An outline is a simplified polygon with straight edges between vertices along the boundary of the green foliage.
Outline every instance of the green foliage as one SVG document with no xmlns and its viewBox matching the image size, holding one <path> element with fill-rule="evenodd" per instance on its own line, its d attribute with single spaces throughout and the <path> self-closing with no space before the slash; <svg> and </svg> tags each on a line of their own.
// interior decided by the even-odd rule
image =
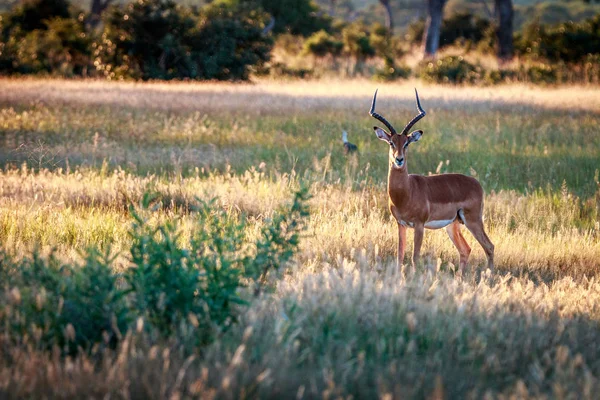
<svg viewBox="0 0 600 400">
<path fill-rule="evenodd" d="M 576 63 L 584 61 L 589 54 L 600 54 L 600 15 L 580 23 L 567 22 L 551 27 L 534 22 L 526 27 L 520 35 L 516 35 L 515 48 L 521 55 L 528 56 L 534 59 L 541 59 L 553 62 L 562 61 L 568 63 Z"/>
<path fill-rule="evenodd" d="M 180 241 L 178 226 L 175 220 L 153 226 L 148 219 L 135 210 L 131 211 L 135 221 L 131 233 L 133 241 L 130 252 L 133 265 L 124 275 L 132 294 L 133 308 L 149 322 L 163 337 L 167 337 L 188 325 L 198 327 L 197 339 L 201 343 L 208 343 L 219 328 L 224 329 L 235 321 L 234 305 L 242 303 L 238 291 L 244 271 L 239 266 L 244 243 L 244 224 L 231 218 L 222 210 L 213 210 L 214 203 L 202 203 L 198 212 L 197 229 L 187 249 Z M 147 196 L 144 201 L 146 209 L 151 198 Z"/>
<path fill-rule="evenodd" d="M 532 66 L 526 69 L 527 80 L 533 83 L 540 83 L 549 84 L 557 82 L 557 72 L 551 65 L 541 64 Z"/>
<path fill-rule="evenodd" d="M 146 79 L 154 78 L 167 79 L 183 76 L 190 68 L 190 60 L 185 55 L 186 49 L 183 42 L 184 36 L 194 25 L 194 21 L 192 17 L 183 13 L 173 1 L 153 0 L 143 0 L 138 2 L 130 3 L 124 7 L 114 7 L 106 14 L 104 31 L 99 42 L 95 43 L 95 65 L 106 77 L 113 78 L 131 77 Z"/>
<path fill-rule="evenodd" d="M 422 43 L 425 30 L 425 19 L 418 19 L 408 25 L 404 38 L 405 40 L 413 45 L 419 45 Z"/>
<path fill-rule="evenodd" d="M 24 33 L 31 32 L 37 30 L 46 30 L 47 28 L 45 21 L 55 18 L 68 18 L 72 16 L 70 10 L 70 4 L 68 0 L 26 0 L 17 4 L 13 11 L 6 15 L 7 21 L 3 28 L 3 35 L 10 34 L 13 29 L 17 29 Z"/>
<path fill-rule="evenodd" d="M 57 259 L 51 255 L 45 259 L 36 253 L 17 261 L 2 252 L 0 262 L 0 274 L 3 286 L 0 290 L 0 296 L 3 300 L 0 315 L 0 330 L 16 344 L 21 343 L 32 344 L 41 349 L 51 349 L 54 345 L 68 353 L 74 353 L 80 348 L 89 350 L 95 344 L 113 345 L 126 329 L 130 320 L 130 314 L 125 302 L 124 293 L 117 285 L 118 276 L 111 269 L 112 260 L 107 253 L 102 254 L 92 248 L 85 255 L 83 265 L 61 265 Z"/>
<path fill-rule="evenodd" d="M 328 30 L 330 25 L 329 17 L 317 15 L 318 7 L 310 0 L 234 0 L 234 2 L 238 2 L 257 9 L 262 9 L 275 19 L 275 24 L 272 31 L 276 33 L 290 33 L 296 35 L 308 36 L 315 32 L 323 29 Z"/>
<path fill-rule="evenodd" d="M 324 29 L 306 39 L 303 46 L 303 54 L 310 54 L 319 57 L 324 57 L 328 55 L 334 56 L 339 56 L 344 46 L 342 42 L 337 40 L 332 36 L 328 34 Z"/>
<path fill-rule="evenodd" d="M 390 66 L 384 66 L 383 68 L 376 70 L 372 78 L 377 81 L 391 81 L 399 79 L 406 79 L 410 77 L 411 73 L 410 67 L 402 65 L 394 65 Z"/>
<path fill-rule="evenodd" d="M 76 15 L 70 12 L 68 2 L 61 0 L 34 0 L 24 2 L 11 11 L 0 18 L 0 71 L 5 71 L 11 73 L 52 73 L 64 76 L 81 75 L 86 75 L 90 64 L 90 40 L 83 24 L 83 14 Z"/>
<path fill-rule="evenodd" d="M 442 83 L 452 83 L 456 84 L 469 83 L 475 83 L 483 77 L 483 70 L 480 66 L 469 63 L 460 56 L 448 56 L 435 61 L 425 61 L 420 64 L 418 73 L 421 78 L 427 82 Z"/>
<path fill-rule="evenodd" d="M 349 25 L 342 30 L 342 34 L 344 47 L 344 52 L 349 55 L 360 61 L 363 61 L 374 56 L 375 56 L 375 49 L 371 43 L 369 36 L 369 34 L 364 25 L 357 23 Z"/>
<path fill-rule="evenodd" d="M 195 337 L 201 345 L 211 341 L 215 335 L 231 326 L 237 319 L 236 305 L 245 304 L 238 290 L 248 283 L 254 284 L 257 293 L 266 282 L 267 273 L 285 265 L 297 251 L 301 232 L 305 226 L 304 221 L 308 215 L 308 190 L 304 188 L 296 193 L 292 205 L 288 208 L 283 208 L 261 227 L 260 236 L 252 243 L 245 234 L 246 222 L 217 207 L 215 201 L 205 202 L 199 201 L 194 232 L 188 247 L 181 243 L 177 221 L 173 220 L 155 225 L 135 209 L 130 210 L 135 220 L 130 234 L 133 240 L 130 252 L 130 258 L 133 265 L 124 275 L 132 294 L 133 308 L 156 328 L 163 337 L 167 337 L 180 330 L 186 331 L 190 326 L 197 327 Z M 148 209 L 154 198 L 146 194 L 142 203 L 144 209 Z"/>
<path fill-rule="evenodd" d="M 451 15 L 443 20 L 440 35 L 440 49 L 449 45 L 470 46 L 476 44 L 489 37 L 490 28 L 493 33 L 493 27 L 490 21 L 470 12 L 458 12 Z M 419 45 L 423 39 L 425 28 L 425 20 L 417 20 L 408 26 L 405 39 L 411 43 Z"/>
<path fill-rule="evenodd" d="M 227 7 L 223 5 L 213 5 L 202 10 L 197 27 L 189 41 L 191 49 L 193 62 L 197 69 L 197 76 L 201 79 L 248 79 L 251 68 L 261 66 L 269 60 L 272 44 L 272 40 L 262 34 L 263 24 L 267 17 L 259 11 L 242 7 Z"/>
<path fill-rule="evenodd" d="M 259 66 L 270 58 L 271 40 L 261 34 L 264 15 L 245 7 L 220 3 L 208 6 L 197 15 L 171 1 L 159 0 L 142 0 L 131 4 L 123 8 L 113 8 L 105 19 L 105 28 L 100 41 L 95 44 L 95 64 L 104 76 L 111 78 L 171 79 L 176 78 L 209 79 L 247 79 L 252 66 Z"/>
<path fill-rule="evenodd" d="M 246 304 L 239 289 L 251 285 L 257 294 L 267 283 L 268 274 L 285 266 L 297 252 L 308 211 L 308 189 L 302 188 L 295 195 L 291 205 L 282 208 L 264 223 L 257 238 L 253 242 L 246 236 L 246 219 L 237 217 L 216 206 L 216 201 L 200 202 L 196 208 L 194 234 L 188 243 L 182 243 L 177 218 L 158 223 L 152 217 L 151 206 L 156 199 L 148 194 L 144 196 L 141 210 L 130 209 L 134 220 L 129 233 L 132 239 L 129 257 L 130 266 L 121 277 L 112 270 L 115 257 L 110 257 L 110 249 L 102 253 L 93 248 L 85 252 L 82 263 L 62 264 L 51 255 L 45 259 L 37 254 L 17 260 L 0 251 L 0 334 L 10 339 L 13 344 L 34 345 L 43 351 L 57 347 L 70 354 L 91 349 L 94 345 L 114 346 L 130 328 L 132 319 L 142 317 L 147 321 L 148 331 L 163 339 L 187 334 L 193 345 L 205 345 L 237 321 L 240 305 Z"/>
<path fill-rule="evenodd" d="M 459 12 L 445 19 L 442 24 L 440 41 L 442 46 L 452 44 L 459 43 L 463 45 L 467 42 L 478 43 L 485 38 L 487 32 L 492 25 L 489 20 L 482 18 L 477 15 L 466 12 Z"/>
<path fill-rule="evenodd" d="M 296 78 L 303 79 L 308 78 L 313 76 L 313 70 L 304 68 L 298 68 L 290 67 L 285 64 L 280 62 L 270 64 L 265 70 L 259 72 L 263 72 L 263 75 L 270 75 L 274 77 L 291 78 Z"/>
<path fill-rule="evenodd" d="M 289 262 L 290 260 L 297 251 L 299 246 L 300 234 L 306 226 L 304 222 L 309 215 L 309 209 L 307 201 L 311 198 L 307 187 L 303 187 L 295 193 L 293 201 L 290 207 L 280 209 L 261 229 L 260 235 L 255 244 L 256 250 L 255 254 L 247 261 L 248 263 L 245 267 L 246 275 L 252 279 L 264 284 L 267 274 L 273 270 L 277 270 L 283 265 Z"/>
</svg>

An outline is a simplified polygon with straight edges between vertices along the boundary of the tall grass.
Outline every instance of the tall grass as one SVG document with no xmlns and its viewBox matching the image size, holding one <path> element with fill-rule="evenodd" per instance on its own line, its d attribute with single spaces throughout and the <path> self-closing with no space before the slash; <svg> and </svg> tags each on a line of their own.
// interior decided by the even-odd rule
<svg viewBox="0 0 600 400">
<path fill-rule="evenodd" d="M 156 193 L 147 239 L 156 237 L 154 229 L 177 221 L 177 249 L 188 250 L 199 233 L 197 204 L 209 204 L 237 225 L 228 235 L 264 245 L 287 242 L 269 229 L 291 193 L 306 185 L 312 195 L 306 228 L 289 268 L 265 291 L 240 288 L 232 292 L 249 303 L 227 328 L 192 346 L 174 324 L 165 323 L 162 339 L 149 329 L 157 320 L 152 310 L 140 312 L 123 324 L 119 342 L 70 357 L 33 347 L 15 346 L 4 324 L 0 329 L 0 397 L 237 398 L 379 397 L 383 398 L 592 397 L 599 388 L 600 367 L 595 343 L 600 339 L 597 274 L 600 258 L 599 95 L 595 87 L 543 89 L 514 86 L 485 89 L 428 86 L 419 91 L 428 114 L 420 126 L 426 133 L 406 157 L 410 173 L 460 172 L 479 178 L 485 190 L 485 225 L 496 248 L 496 273 L 485 272 L 485 255 L 469 234 L 465 234 L 473 249 L 469 270 L 462 278 L 453 274 L 459 256 L 444 231 L 427 231 L 424 244 L 425 267 L 414 275 L 401 275 L 393 264 L 397 242 L 395 225 L 389 214 L 386 191 L 387 149 L 373 137 L 367 111 L 374 86 L 364 82 L 286 83 L 264 82 L 254 85 L 208 84 L 204 85 L 4 80 L 0 84 L 0 234 L 0 243 L 18 265 L 37 249 L 43 261 L 51 253 L 57 265 L 85 265 L 85 250 L 92 246 L 116 256 L 108 274 L 125 274 L 131 264 L 130 249 L 135 245 L 128 205 L 143 203 L 146 192 Z M 392 85 L 382 88 L 381 111 L 398 125 L 415 114 L 411 86 Z M 341 129 L 347 130 L 360 153 L 345 158 L 341 144 Z M 8 281 L 1 283 L 4 304 L 14 304 L 16 295 Z M 151 266 L 170 264 L 167 258 L 148 264 L 148 277 L 155 273 Z M 169 308 L 164 319 L 180 312 Z M 273 262 L 264 256 L 256 265 Z M 202 322 L 202 309 L 193 307 Z M 177 294 L 177 283 L 167 290 Z"/>
</svg>

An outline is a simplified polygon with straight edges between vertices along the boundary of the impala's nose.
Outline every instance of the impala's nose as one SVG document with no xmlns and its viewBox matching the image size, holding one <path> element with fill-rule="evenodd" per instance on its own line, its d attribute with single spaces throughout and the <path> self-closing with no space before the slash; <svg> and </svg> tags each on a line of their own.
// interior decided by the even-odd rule
<svg viewBox="0 0 600 400">
<path fill-rule="evenodd" d="M 395 160 L 395 162 L 396 166 L 401 167 L 404 165 L 404 157 L 399 157 L 398 159 L 398 156 Z"/>
</svg>

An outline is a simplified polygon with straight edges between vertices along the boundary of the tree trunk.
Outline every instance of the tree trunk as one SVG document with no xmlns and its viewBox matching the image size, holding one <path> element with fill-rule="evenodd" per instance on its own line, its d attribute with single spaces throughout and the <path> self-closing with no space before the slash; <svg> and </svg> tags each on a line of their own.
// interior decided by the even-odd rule
<svg viewBox="0 0 600 400">
<path fill-rule="evenodd" d="M 423 40 L 424 54 L 425 59 L 434 57 L 439 47 L 440 33 L 443 15 L 443 9 L 445 5 L 445 0 L 427 0 L 428 10 L 428 16 L 426 24 L 425 33 Z"/>
<path fill-rule="evenodd" d="M 101 15 L 104 11 L 110 4 L 113 0 L 92 0 L 91 5 L 90 14 L 87 23 L 90 27 L 94 28 L 98 25 L 101 20 Z"/>
<path fill-rule="evenodd" d="M 388 29 L 390 34 L 393 34 L 394 27 L 393 16 L 391 7 L 390 0 L 380 0 L 380 2 L 384 7 L 386 11 L 386 26 Z"/>
<path fill-rule="evenodd" d="M 497 55 L 500 62 L 508 61 L 512 58 L 513 52 L 513 7 L 512 0 L 495 0 L 495 12 L 498 19 L 497 32 L 496 30 L 498 44 L 497 49 Z"/>
</svg>

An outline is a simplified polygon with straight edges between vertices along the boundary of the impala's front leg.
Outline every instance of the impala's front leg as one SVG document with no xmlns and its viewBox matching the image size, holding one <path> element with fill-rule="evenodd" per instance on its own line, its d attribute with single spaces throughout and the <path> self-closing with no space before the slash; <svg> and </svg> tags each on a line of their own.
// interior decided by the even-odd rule
<svg viewBox="0 0 600 400">
<path fill-rule="evenodd" d="M 422 244 L 424 232 L 424 224 L 416 223 L 414 227 L 414 248 L 413 253 L 412 264 L 413 270 L 416 270 L 416 265 L 418 264 L 420 257 L 420 252 Z"/>
<path fill-rule="evenodd" d="M 405 251 L 406 245 L 406 230 L 407 230 L 406 226 L 405 226 L 400 223 L 398 223 L 398 234 L 399 234 L 397 258 L 398 271 L 402 271 L 402 268 Z"/>
</svg>

